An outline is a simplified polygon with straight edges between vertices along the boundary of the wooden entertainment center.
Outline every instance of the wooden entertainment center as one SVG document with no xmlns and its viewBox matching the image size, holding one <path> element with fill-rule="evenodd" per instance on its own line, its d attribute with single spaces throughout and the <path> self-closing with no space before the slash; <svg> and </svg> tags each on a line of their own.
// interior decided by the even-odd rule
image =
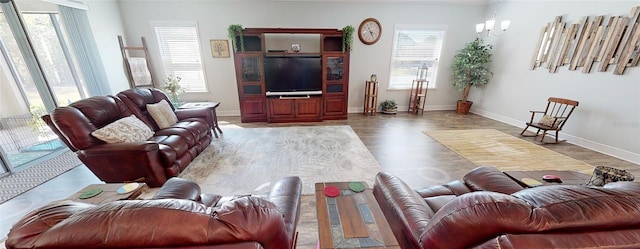
<svg viewBox="0 0 640 249">
<path fill-rule="evenodd" d="M 236 38 L 237 51 L 234 51 L 234 58 L 242 122 L 307 122 L 347 118 L 349 73 L 349 52 L 348 47 L 344 53 L 342 47 L 342 31 L 335 29 L 260 28 L 245 28 Z M 313 76 L 321 78 L 321 88 L 316 91 L 284 92 L 270 92 L 266 85 L 265 68 L 265 61 L 273 57 L 282 58 L 316 58 L 321 61 L 321 76 Z M 242 36 L 244 47 L 241 46 L 240 36 Z"/>
</svg>

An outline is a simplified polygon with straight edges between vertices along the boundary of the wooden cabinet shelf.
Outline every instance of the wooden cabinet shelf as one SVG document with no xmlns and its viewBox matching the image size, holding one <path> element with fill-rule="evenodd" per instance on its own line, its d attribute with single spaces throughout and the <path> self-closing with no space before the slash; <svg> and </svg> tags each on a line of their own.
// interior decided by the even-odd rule
<svg viewBox="0 0 640 249">
<path fill-rule="evenodd" d="M 265 57 L 320 57 L 321 55 L 321 53 L 304 53 L 286 52 L 267 52 L 266 54 L 265 52 Z"/>
<path fill-rule="evenodd" d="M 275 28 L 246 28 L 237 36 L 236 43 L 239 51 L 234 51 L 235 68 L 240 105 L 242 122 L 296 122 L 319 121 L 331 119 L 347 119 L 349 72 L 349 51 L 342 52 L 342 31 L 335 29 L 297 29 Z M 322 95 L 315 95 L 303 98 L 291 98 L 266 95 L 264 64 L 268 57 L 320 57 L 322 65 Z M 300 52 L 293 52 L 283 49 L 281 40 L 276 47 L 266 45 L 272 49 L 265 47 L 265 37 L 287 37 L 283 43 L 287 43 L 289 37 L 285 34 L 316 34 L 319 40 L 314 44 L 319 44 L 318 49 L 311 45 L 311 50 L 305 50 L 305 44 Z M 240 50 L 240 35 L 244 41 L 244 50 Z"/>
</svg>

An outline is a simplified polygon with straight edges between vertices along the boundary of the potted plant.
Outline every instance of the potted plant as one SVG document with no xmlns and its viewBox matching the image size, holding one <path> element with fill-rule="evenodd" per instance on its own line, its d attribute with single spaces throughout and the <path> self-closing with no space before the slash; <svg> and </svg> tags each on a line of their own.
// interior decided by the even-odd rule
<svg viewBox="0 0 640 249">
<path fill-rule="evenodd" d="M 462 92 L 462 98 L 457 101 L 457 114 L 467 114 L 473 102 L 467 100 L 472 86 L 478 87 L 487 84 L 493 74 L 490 70 L 488 64 L 491 60 L 491 51 L 493 47 L 490 45 L 484 45 L 482 39 L 476 38 L 474 41 L 469 43 L 454 56 L 453 63 L 451 66 L 453 78 L 453 85 Z"/>
<path fill-rule="evenodd" d="M 353 49 L 352 48 L 353 43 L 353 39 L 354 27 L 350 25 L 346 26 L 342 29 L 343 34 L 342 41 L 342 52 L 345 53 L 348 47 L 349 50 Z"/>
<path fill-rule="evenodd" d="M 394 100 L 385 100 L 379 104 L 381 108 L 383 113 L 388 114 L 396 114 L 397 112 L 397 102 Z"/>
<path fill-rule="evenodd" d="M 244 52 L 244 42 L 242 33 L 243 29 L 242 25 L 238 24 L 230 24 L 228 28 L 228 35 L 231 41 L 234 52 L 238 52 L 238 44 L 240 48 L 240 51 Z M 239 45 L 237 42 L 238 37 L 239 39 Z"/>
<path fill-rule="evenodd" d="M 181 78 L 177 76 L 172 75 L 168 75 L 170 76 L 167 76 L 166 81 L 163 87 L 162 88 L 163 91 L 168 94 L 171 101 L 175 108 L 176 107 L 180 105 L 180 101 L 179 96 L 180 94 L 185 92 L 185 90 L 180 84 L 180 82 Z"/>
</svg>

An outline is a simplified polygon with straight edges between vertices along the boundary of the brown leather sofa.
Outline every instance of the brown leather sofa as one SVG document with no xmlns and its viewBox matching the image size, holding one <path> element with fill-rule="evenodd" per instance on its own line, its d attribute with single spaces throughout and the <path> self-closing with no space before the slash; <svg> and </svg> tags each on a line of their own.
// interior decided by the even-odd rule
<svg viewBox="0 0 640 249">
<path fill-rule="evenodd" d="M 151 200 L 134 200 L 118 201 L 97 206 L 85 203 L 66 201 L 52 203 L 28 214 L 16 223 L 9 232 L 6 244 L 7 249 L 32 248 L 208 248 L 232 249 L 247 248 L 284 249 L 293 248 L 299 215 L 301 195 L 301 182 L 299 177 L 288 177 L 277 182 L 266 196 L 242 196 L 226 201 L 218 195 L 201 194 L 200 189 L 195 183 L 179 178 L 171 178 Z"/>
<path fill-rule="evenodd" d="M 373 190 L 375 196 L 402 248 L 563 248 L 640 248 L 640 183 L 630 182 L 617 182 L 608 184 L 603 187 L 590 187 L 575 185 L 555 185 L 524 189 L 508 177 L 493 167 L 480 167 L 465 175 L 462 181 L 455 181 L 445 185 L 416 190 L 411 189 L 397 177 L 382 172 L 377 175 Z"/>
<path fill-rule="evenodd" d="M 174 111 L 178 119 L 177 123 L 161 130 L 146 110 L 146 104 L 156 103 L 164 99 L 169 101 L 165 93 L 155 89 L 131 89 L 118 93 L 125 99 L 115 96 L 97 96 L 77 101 L 68 106 L 55 108 L 50 115 L 44 115 L 43 119 L 48 125 L 72 151 L 76 152 L 80 160 L 101 180 L 108 183 L 112 183 L 143 180 L 151 187 L 159 187 L 170 177 L 176 176 L 186 168 L 190 162 L 208 146 L 212 139 L 211 126 L 213 117 L 208 109 L 178 109 Z M 117 120 L 133 114 L 149 126 L 155 134 L 145 142 L 107 143 L 94 137 L 91 133 Z"/>
</svg>

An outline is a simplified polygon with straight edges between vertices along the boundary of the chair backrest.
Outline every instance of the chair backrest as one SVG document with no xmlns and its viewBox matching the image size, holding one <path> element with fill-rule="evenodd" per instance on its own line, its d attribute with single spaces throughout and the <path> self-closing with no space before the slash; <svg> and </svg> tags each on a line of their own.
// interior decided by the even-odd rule
<svg viewBox="0 0 640 249">
<path fill-rule="evenodd" d="M 548 98 L 548 102 L 547 106 L 545 110 L 545 115 L 548 115 L 552 117 L 557 117 L 563 120 L 558 127 L 558 130 L 562 128 L 576 107 L 580 104 L 578 101 L 563 98 L 552 97 Z"/>
<path fill-rule="evenodd" d="M 159 127 L 154 120 L 150 114 L 147 110 L 147 104 L 154 104 L 159 102 L 163 100 L 166 100 L 174 111 L 175 110 L 168 97 L 165 93 L 158 89 L 152 88 L 134 88 L 125 90 L 117 94 L 117 97 L 121 99 L 124 103 L 135 116 L 144 122 L 156 132 L 159 128 Z"/>
<path fill-rule="evenodd" d="M 112 96 L 94 96 L 77 101 L 67 106 L 54 109 L 48 117 L 43 118 L 52 129 L 55 128 L 54 132 L 74 151 L 83 150 L 92 146 L 106 143 L 91 135 L 92 132 L 109 124 L 121 118 L 133 115 L 120 99 Z"/>
</svg>

